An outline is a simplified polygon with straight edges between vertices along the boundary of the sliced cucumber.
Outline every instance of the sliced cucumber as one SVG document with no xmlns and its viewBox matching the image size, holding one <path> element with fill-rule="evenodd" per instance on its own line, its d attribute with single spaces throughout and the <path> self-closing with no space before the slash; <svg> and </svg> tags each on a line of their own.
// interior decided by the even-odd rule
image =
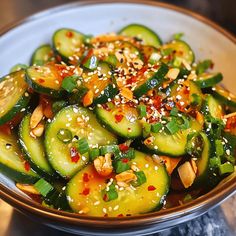
<svg viewBox="0 0 236 236">
<path fill-rule="evenodd" d="M 42 45 L 35 50 L 31 58 L 31 60 L 30 64 L 33 65 L 37 65 L 41 66 L 48 62 L 53 61 L 55 61 L 54 54 L 52 47 L 48 44 L 43 44 L 45 45 Z"/>
<path fill-rule="evenodd" d="M 47 126 L 45 136 L 45 144 L 46 152 L 50 162 L 53 167 L 62 177 L 69 178 L 71 177 L 88 163 L 89 158 L 87 153 L 82 156 L 75 162 L 72 161 L 72 158 L 70 153 L 71 147 L 77 147 L 77 143 L 72 141 L 72 142 L 63 142 L 56 136 L 60 130 L 67 130 L 72 133 L 72 137 L 82 138 L 86 138 L 90 146 L 113 144 L 117 142 L 116 137 L 103 128 L 97 121 L 93 113 L 85 108 L 74 106 L 69 106 L 62 109 L 53 119 Z"/>
<path fill-rule="evenodd" d="M 205 100 L 203 104 L 203 108 L 202 109 L 204 114 L 207 115 L 209 114 L 210 115 L 214 118 L 217 118 L 222 119 L 223 115 L 224 115 L 223 108 L 221 105 L 212 95 L 208 94 L 208 96 L 207 94 Z"/>
<path fill-rule="evenodd" d="M 211 74 L 209 73 L 205 73 L 203 74 L 202 74 L 195 80 L 194 81 L 199 87 L 204 88 L 212 87 L 214 86 L 221 81 L 222 81 L 223 77 L 224 76 L 220 73 Z"/>
<path fill-rule="evenodd" d="M 33 66 L 29 67 L 26 71 L 26 80 L 30 87 L 34 90 L 39 93 L 46 94 L 55 97 L 59 97 L 63 95 L 63 91 L 61 88 L 62 78 L 59 72 L 54 65 L 46 65 L 44 66 Z"/>
<path fill-rule="evenodd" d="M 216 86 L 212 88 L 212 92 L 214 97 L 215 97 L 224 104 L 229 106 L 232 107 L 236 107 L 236 96 L 220 86 L 216 85 Z"/>
<path fill-rule="evenodd" d="M 94 104 L 101 104 L 106 103 L 109 99 L 113 99 L 118 92 L 118 89 L 114 80 L 113 79 L 111 67 L 108 63 L 104 62 L 99 62 L 98 67 L 99 69 L 96 74 L 90 75 L 90 72 L 86 72 L 82 74 L 83 80 L 83 85 L 89 90 L 93 91 L 94 97 Z"/>
<path fill-rule="evenodd" d="M 12 73 L 18 71 L 23 70 L 28 68 L 28 65 L 19 63 L 15 65 L 10 69 L 10 73 Z"/>
<path fill-rule="evenodd" d="M 171 135 L 164 131 L 157 133 L 151 133 L 151 135 L 148 139 L 151 141 L 149 142 L 145 142 L 146 147 L 155 153 L 169 156 L 174 157 L 181 156 L 185 154 L 186 154 L 185 146 L 186 146 L 188 134 L 195 131 L 200 131 L 202 127 L 201 126 L 196 120 L 192 119 L 191 118 L 190 125 L 190 129 L 180 130 L 175 134 Z"/>
<path fill-rule="evenodd" d="M 116 107 L 112 102 L 106 104 L 106 106 L 97 106 L 95 110 L 96 115 L 99 121 L 107 127 L 107 128 L 115 133 L 120 136 L 126 138 L 133 138 L 140 137 L 142 134 L 142 126 L 139 120 L 138 119 L 138 113 L 136 109 L 124 104 L 117 106 Z"/>
<path fill-rule="evenodd" d="M 184 62 L 185 62 L 191 65 L 194 61 L 195 57 L 193 52 L 190 46 L 185 42 L 181 40 L 174 40 L 169 43 L 162 45 L 162 51 L 164 52 L 168 50 L 169 52 L 170 53 L 166 56 L 169 57 L 172 59 L 175 66 L 179 66 Z"/>
<path fill-rule="evenodd" d="M 135 89 L 134 90 L 134 96 L 139 97 L 140 97 L 145 94 L 150 90 L 156 87 L 162 83 L 164 79 L 164 76 L 167 74 L 168 70 L 169 70 L 167 65 L 165 64 L 161 64 L 160 68 L 155 72 L 151 71 L 147 73 L 142 74 L 138 80 L 138 83 Z"/>
<path fill-rule="evenodd" d="M 8 135 L 0 131 L 0 172 L 4 174 L 14 181 L 21 183 L 34 183 L 38 180 L 39 176 L 34 172 L 30 169 L 25 168 L 25 161 L 22 156 L 23 156 L 18 146 L 16 137 L 13 135 Z"/>
<path fill-rule="evenodd" d="M 33 170 L 40 175 L 46 177 L 51 176 L 55 173 L 49 164 L 45 152 L 42 138 L 33 138 L 30 134 L 30 120 L 31 114 L 29 114 L 25 116 L 21 122 L 19 129 L 19 141 L 26 158 L 29 162 L 30 163 Z"/>
<path fill-rule="evenodd" d="M 107 182 L 107 177 L 102 177 L 98 175 L 94 169 L 93 165 L 89 165 L 76 175 L 67 185 L 67 198 L 72 209 L 76 212 L 83 213 L 90 216 L 98 216 L 100 217 L 106 215 L 109 217 L 115 217 L 122 214 L 123 216 L 141 214 L 160 209 L 163 203 L 165 196 L 168 192 L 170 182 L 169 177 L 164 166 L 161 164 L 157 164 L 151 157 L 146 154 L 135 151 L 135 158 L 131 161 L 138 166 L 141 171 L 143 171 L 146 177 L 146 182 L 137 187 L 130 187 L 117 190 L 118 198 L 107 202 L 103 200 L 102 190 L 106 188 Z M 84 175 L 88 176 L 88 182 L 84 183 Z M 83 209 L 87 209 L 86 213 L 83 212 Z M 145 202 L 145 204 L 140 204 L 140 202 Z"/>
<path fill-rule="evenodd" d="M 143 25 L 139 24 L 130 24 L 123 28 L 119 31 L 119 34 L 125 36 L 138 38 L 138 39 L 142 40 L 143 44 L 146 45 L 157 47 L 161 47 L 159 46 L 163 43 L 162 42 L 160 38 L 154 31 L 147 27 Z"/>
<path fill-rule="evenodd" d="M 52 41 L 53 41 L 53 47 L 55 51 L 55 53 L 61 57 L 64 61 L 68 62 L 70 61 L 70 57 L 77 56 L 81 56 L 83 52 L 80 50 L 83 45 L 85 38 L 85 36 L 81 33 L 72 29 L 65 28 L 57 30 L 55 33 L 54 33 Z"/>
<path fill-rule="evenodd" d="M 27 91 L 28 87 L 27 83 L 25 81 L 25 71 L 23 70 L 19 70 L 21 71 L 14 72 L 0 79 L 0 125 L 1 125 L 12 119 L 13 117 L 23 109 L 24 109 L 24 111 L 28 104 L 30 99 L 30 95 Z"/>
</svg>

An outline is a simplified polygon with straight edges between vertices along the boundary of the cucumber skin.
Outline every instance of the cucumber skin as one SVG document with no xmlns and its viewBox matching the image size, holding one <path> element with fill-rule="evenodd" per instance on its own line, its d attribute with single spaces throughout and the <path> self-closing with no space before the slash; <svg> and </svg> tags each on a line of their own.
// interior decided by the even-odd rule
<svg viewBox="0 0 236 236">
<path fill-rule="evenodd" d="M 28 73 L 28 70 L 26 70 L 26 75 L 25 79 L 29 86 L 34 90 L 39 93 L 48 95 L 53 97 L 58 98 L 62 97 L 65 93 L 62 89 L 58 90 L 55 90 L 50 88 L 44 87 L 38 84 L 33 81 Z"/>
<path fill-rule="evenodd" d="M 49 180 L 53 178 L 53 179 L 58 177 L 54 171 L 51 172 L 53 173 L 49 173 L 44 170 L 41 169 L 38 165 L 33 162 L 26 148 L 21 134 L 23 131 L 22 132 L 23 126 L 24 125 L 21 121 L 19 128 L 18 134 L 20 147 L 25 159 L 29 162 L 32 169 L 39 175 L 46 178 L 46 179 L 50 179 Z M 21 120 L 23 121 L 25 119 Z"/>
<path fill-rule="evenodd" d="M 163 63 L 157 72 L 150 78 L 137 88 L 134 91 L 134 96 L 136 97 L 140 97 L 145 94 L 150 90 L 154 88 L 160 84 L 163 81 L 164 77 L 168 71 L 169 69 L 167 65 Z"/>
<path fill-rule="evenodd" d="M 22 183 L 25 184 L 34 184 L 40 177 L 36 175 L 34 176 L 32 175 L 28 175 L 24 173 L 16 171 L 11 168 L 0 163 L 0 172 L 16 182 Z"/>
<path fill-rule="evenodd" d="M 208 88 L 213 86 L 218 83 L 222 81 L 223 77 L 224 76 L 220 73 L 216 73 L 218 74 L 214 75 L 211 77 L 207 79 L 200 80 L 200 79 L 195 80 L 194 83 L 195 83 L 201 88 Z"/>
</svg>

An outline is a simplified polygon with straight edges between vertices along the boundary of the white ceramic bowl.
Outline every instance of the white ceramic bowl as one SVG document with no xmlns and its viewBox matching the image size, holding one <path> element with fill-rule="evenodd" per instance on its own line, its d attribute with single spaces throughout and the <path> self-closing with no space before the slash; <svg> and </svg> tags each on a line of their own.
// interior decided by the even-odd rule
<svg viewBox="0 0 236 236">
<path fill-rule="evenodd" d="M 32 53 L 37 46 L 44 43 L 50 43 L 53 32 L 57 29 L 63 27 L 68 27 L 76 29 L 86 34 L 99 34 L 109 32 L 116 32 L 122 27 L 130 23 L 141 23 L 151 28 L 158 33 L 164 42 L 170 40 L 173 33 L 184 32 L 184 38 L 191 46 L 196 54 L 196 60 L 210 58 L 215 62 L 215 71 L 221 71 L 224 75 L 224 85 L 232 91 L 236 91 L 235 79 L 236 71 L 235 61 L 236 55 L 236 51 L 235 38 L 218 26 L 202 17 L 191 12 L 172 6 L 165 4 L 143 1 L 137 3 L 131 2 L 122 2 L 112 3 L 106 2 L 81 2 L 65 5 L 61 7 L 53 8 L 38 14 L 32 16 L 21 22 L 16 24 L 14 28 L 4 30 L 0 39 L 0 76 L 7 74 L 10 68 L 17 63 L 28 63 Z M 155 213 L 147 214 L 143 216 L 109 220 L 104 218 L 85 217 L 69 213 L 59 212 L 55 210 L 47 209 L 33 202 L 15 188 L 14 184 L 11 180 L 0 174 L 0 191 L 2 198 L 17 208 L 31 216 L 40 219 L 43 223 L 69 232 L 98 235 L 110 234 L 119 235 L 122 231 L 123 235 L 130 235 L 134 233 L 148 233 L 168 228 L 197 216 L 205 212 L 210 208 L 216 205 L 236 190 L 236 183 L 235 178 L 223 184 L 206 195 L 184 206 L 169 210 Z M 102 229 L 107 227 L 106 232 Z"/>
</svg>

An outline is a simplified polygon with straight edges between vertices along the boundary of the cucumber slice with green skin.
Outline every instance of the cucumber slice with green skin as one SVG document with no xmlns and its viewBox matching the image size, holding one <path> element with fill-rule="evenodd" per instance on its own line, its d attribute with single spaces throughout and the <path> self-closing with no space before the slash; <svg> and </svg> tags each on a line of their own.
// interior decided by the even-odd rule
<svg viewBox="0 0 236 236">
<path fill-rule="evenodd" d="M 170 55 L 167 55 L 172 57 L 180 62 L 181 65 L 183 61 L 183 60 L 187 63 L 191 65 L 194 62 L 195 58 L 194 53 L 189 45 L 185 42 L 181 40 L 174 40 L 169 43 L 162 45 L 162 50 L 171 50 Z"/>
<path fill-rule="evenodd" d="M 70 57 L 82 55 L 82 52 L 80 52 L 80 49 L 83 45 L 85 38 L 85 36 L 81 33 L 75 30 L 66 28 L 62 28 L 64 29 L 60 29 L 55 32 L 52 39 L 53 43 L 53 46 L 55 53 L 61 57 L 63 61 L 68 62 L 70 61 Z"/>
<path fill-rule="evenodd" d="M 43 44 L 45 45 L 42 45 L 35 50 L 31 58 L 30 66 L 31 65 L 37 65 L 41 66 L 51 61 L 55 61 L 54 54 L 52 47 L 48 44 Z"/>
<path fill-rule="evenodd" d="M 118 143 L 116 137 L 101 126 L 97 121 L 93 113 L 85 108 L 74 106 L 69 106 L 62 109 L 53 119 L 47 126 L 45 134 L 45 145 L 46 151 L 49 161 L 52 166 L 62 177 L 66 178 L 70 178 L 87 164 L 89 160 L 89 157 L 87 153 L 80 157 L 77 162 L 73 162 L 70 152 L 71 146 L 77 147 L 77 143 L 64 143 L 58 139 L 57 135 L 60 129 L 64 129 L 68 130 L 72 133 L 72 137 L 76 136 L 79 138 L 86 138 L 90 146 L 98 146 Z"/>
<path fill-rule="evenodd" d="M 45 152 L 42 138 L 33 138 L 30 134 L 30 120 L 31 114 L 27 114 L 23 119 L 19 127 L 19 142 L 25 155 L 25 157 L 30 164 L 32 169 L 37 173 L 42 176 L 49 177 L 53 176 L 55 173 L 54 171 L 49 164 Z"/>
<path fill-rule="evenodd" d="M 26 71 L 26 80 L 30 87 L 34 90 L 39 93 L 44 94 L 55 97 L 61 97 L 64 93 L 65 92 L 61 89 L 61 85 L 62 79 L 58 71 L 55 66 L 51 65 L 46 65 L 44 66 L 33 66 L 29 67 Z"/>
<path fill-rule="evenodd" d="M 25 161 L 22 157 L 23 155 L 20 150 L 18 146 L 17 140 L 15 136 L 6 134 L 0 131 L 0 172 L 4 174 L 13 180 L 20 183 L 24 183 L 31 184 L 36 182 L 39 178 L 39 176 L 34 172 L 30 169 L 25 168 Z"/>
<path fill-rule="evenodd" d="M 131 24 L 123 28 L 119 31 L 119 34 L 124 36 L 133 37 L 137 38 L 142 40 L 143 44 L 146 45 L 153 46 L 159 48 L 162 43 L 161 39 L 160 38 L 154 31 L 147 27 L 143 25 L 139 24 Z"/>
<path fill-rule="evenodd" d="M 224 76 L 220 73 L 211 74 L 207 73 L 208 74 L 204 73 L 206 74 L 202 74 L 195 80 L 193 81 L 201 88 L 206 88 L 215 86 L 216 84 L 222 81 L 223 77 Z"/>
<path fill-rule="evenodd" d="M 236 96 L 220 86 L 216 85 L 216 86 L 212 88 L 212 93 L 214 97 L 215 97 L 224 104 L 228 106 L 236 108 Z"/>
<path fill-rule="evenodd" d="M 11 73 L 22 70 L 23 68 L 23 70 L 28 68 L 28 65 L 19 63 L 19 64 L 14 65 L 10 70 L 10 74 Z"/>
<path fill-rule="evenodd" d="M 25 110 L 28 104 L 30 99 L 30 95 L 27 91 L 28 87 L 27 83 L 25 81 L 25 72 L 26 71 L 22 70 L 20 71 L 14 72 L 0 79 L 0 125 L 1 125 L 12 119 L 16 114 L 23 110 Z"/>
<path fill-rule="evenodd" d="M 167 73 L 169 69 L 167 65 L 165 64 L 161 64 L 160 68 L 155 72 L 151 71 L 147 73 L 142 74 L 142 79 L 138 80 L 139 81 L 136 87 L 133 92 L 134 96 L 138 98 L 145 94 L 150 90 L 156 87 L 162 83 L 164 79 L 164 77 Z"/>
<path fill-rule="evenodd" d="M 223 109 L 221 105 L 218 100 L 215 99 L 212 95 L 208 94 L 205 99 L 204 103 L 203 104 L 202 110 L 205 115 L 209 115 L 208 114 L 214 118 L 217 118 L 222 119 L 222 118 L 224 114 Z"/>
<path fill-rule="evenodd" d="M 187 137 L 189 133 L 196 131 L 196 132 L 201 130 L 202 128 L 200 124 L 195 120 L 191 118 L 190 124 L 190 128 L 185 130 L 180 130 L 175 134 L 172 135 L 168 134 L 164 131 L 157 133 L 151 133 L 149 138 L 150 142 L 145 142 L 145 146 L 152 152 L 157 154 L 166 155 L 172 157 L 176 157 L 181 156 L 186 154 L 185 145 L 186 147 L 187 141 Z"/>
<path fill-rule="evenodd" d="M 169 188 L 170 180 L 164 165 L 156 163 L 151 157 L 146 154 L 136 151 L 135 158 L 130 162 L 136 164 L 142 172 L 143 171 L 146 177 L 146 182 L 137 187 L 125 188 L 122 190 L 117 189 L 118 198 L 107 202 L 103 200 L 102 191 L 107 185 L 107 177 L 102 177 L 98 175 L 93 165 L 89 165 L 72 178 L 68 184 L 66 190 L 69 203 L 73 211 L 83 213 L 83 209 L 87 209 L 89 211 L 84 214 L 91 216 L 104 216 L 106 213 L 108 217 L 116 217 L 121 214 L 125 216 L 128 214 L 134 215 L 141 214 L 157 210 L 161 208 L 165 196 L 168 192 Z M 88 176 L 88 182 L 84 182 L 84 175 Z M 145 202 L 145 204 L 140 204 L 140 202 Z"/>
<path fill-rule="evenodd" d="M 210 156 L 211 144 L 206 134 L 202 132 L 199 134 L 201 134 L 204 141 L 204 145 L 201 157 L 197 159 L 196 163 L 197 167 L 197 171 L 196 178 L 194 182 L 193 187 L 199 186 L 203 187 L 201 186 L 206 182 L 208 182 L 209 172 L 209 164 Z"/>
<path fill-rule="evenodd" d="M 105 127 L 113 132 L 118 135 L 125 138 L 133 138 L 140 137 L 142 134 L 142 126 L 139 120 L 138 119 L 139 115 L 136 109 L 129 106 L 125 104 L 122 104 L 116 107 L 113 103 L 109 102 L 110 103 L 104 104 L 107 106 L 97 106 L 95 109 L 95 113 L 98 119 Z"/>
<path fill-rule="evenodd" d="M 109 99 L 113 99 L 118 92 L 118 89 L 112 75 L 111 65 L 106 62 L 102 61 L 103 62 L 99 62 L 98 67 L 99 68 L 98 73 L 91 75 L 90 72 L 83 73 L 82 78 L 83 76 L 83 85 L 89 90 L 93 91 L 94 97 L 93 105 L 106 103 Z"/>
</svg>

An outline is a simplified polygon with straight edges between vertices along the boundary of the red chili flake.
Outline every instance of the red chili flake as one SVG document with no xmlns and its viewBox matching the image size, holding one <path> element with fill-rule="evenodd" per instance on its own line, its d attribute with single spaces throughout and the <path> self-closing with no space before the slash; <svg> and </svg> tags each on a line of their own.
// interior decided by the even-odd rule
<svg viewBox="0 0 236 236">
<path fill-rule="evenodd" d="M 75 147 L 71 147 L 70 150 L 71 161 L 77 163 L 79 161 L 80 157 L 80 156 Z"/>
<path fill-rule="evenodd" d="M 128 146 L 125 144 L 119 144 L 119 147 L 120 151 L 124 152 L 129 150 L 129 146 Z"/>
<path fill-rule="evenodd" d="M 83 176 L 83 181 L 85 182 L 89 182 L 89 177 L 88 173 L 84 173 Z"/>
<path fill-rule="evenodd" d="M 162 99 L 160 96 L 155 96 L 153 99 L 153 106 L 157 109 L 159 109 L 161 107 Z"/>
<path fill-rule="evenodd" d="M 6 134 L 9 135 L 11 134 L 11 128 L 9 124 L 5 124 L 0 126 L 0 131 L 1 131 Z"/>
<path fill-rule="evenodd" d="M 119 214 L 119 215 L 116 216 L 118 217 L 123 217 L 124 215 L 123 214 Z"/>
<path fill-rule="evenodd" d="M 121 114 L 116 114 L 115 117 L 116 122 L 121 122 L 121 120 L 122 120 L 124 116 Z"/>
<path fill-rule="evenodd" d="M 122 158 L 122 163 L 128 163 L 129 161 L 129 159 L 127 158 Z"/>
<path fill-rule="evenodd" d="M 39 83 L 44 83 L 45 81 L 45 80 L 40 78 L 39 81 Z"/>
<path fill-rule="evenodd" d="M 107 111 L 111 111 L 111 110 L 107 104 L 101 104 L 102 108 L 106 110 Z"/>
<path fill-rule="evenodd" d="M 107 194 L 104 194 L 103 199 L 103 200 L 107 202 L 108 200 L 109 202 L 109 198 Z"/>
<path fill-rule="evenodd" d="M 82 194 L 86 196 L 87 195 L 90 193 L 90 189 L 89 188 L 85 188 L 82 193 Z"/>
<path fill-rule="evenodd" d="M 229 117 L 227 120 L 226 124 L 225 129 L 230 129 L 228 130 L 236 128 L 236 116 L 232 116 L 234 117 Z"/>
<path fill-rule="evenodd" d="M 60 63 L 62 60 L 61 56 L 57 55 L 56 56 L 57 63 L 58 61 Z"/>
<path fill-rule="evenodd" d="M 214 63 L 212 62 L 211 61 L 210 69 L 213 69 L 214 67 Z"/>
<path fill-rule="evenodd" d="M 25 162 L 24 165 L 24 167 L 27 172 L 30 171 L 30 167 L 31 168 L 29 163 L 27 162 Z"/>
<path fill-rule="evenodd" d="M 105 215 L 104 213 L 104 217 L 108 217 L 108 216 L 107 212 Z"/>
<path fill-rule="evenodd" d="M 156 190 L 156 187 L 152 185 L 149 185 L 148 187 L 148 191 L 152 191 Z"/>
<path fill-rule="evenodd" d="M 67 30 L 66 35 L 68 38 L 72 38 L 74 34 L 72 33 L 74 32 L 68 31 Z"/>
</svg>

